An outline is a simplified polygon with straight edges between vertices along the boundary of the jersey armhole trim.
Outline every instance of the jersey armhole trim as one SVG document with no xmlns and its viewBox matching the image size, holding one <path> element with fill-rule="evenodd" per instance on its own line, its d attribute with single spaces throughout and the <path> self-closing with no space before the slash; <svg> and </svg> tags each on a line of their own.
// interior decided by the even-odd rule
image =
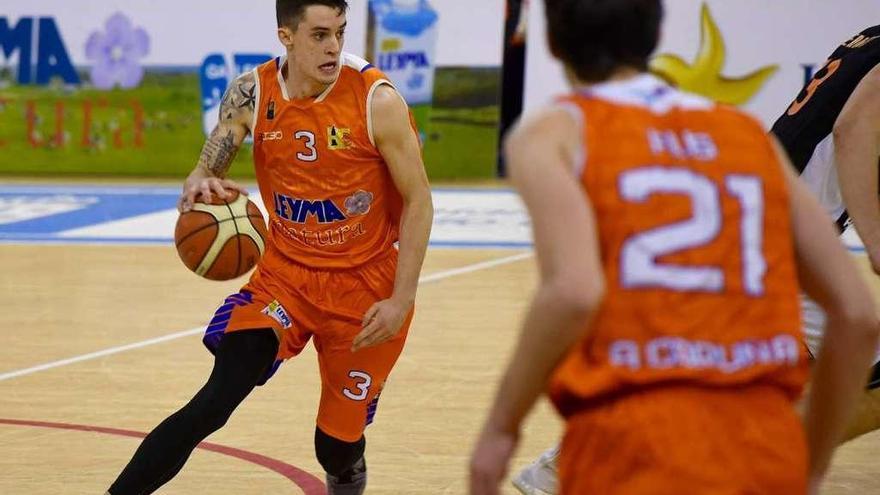
<svg viewBox="0 0 880 495">
<path fill-rule="evenodd" d="M 259 67 L 253 69 L 253 73 L 255 78 L 255 103 L 253 115 L 250 129 L 252 137 L 256 138 L 256 128 L 258 120 L 260 109 L 261 88 L 259 72 Z"/>
<path fill-rule="evenodd" d="M 366 100 L 366 122 L 368 137 L 371 144 L 376 147 L 373 131 L 372 110 L 372 101 L 375 90 L 382 85 L 388 85 L 397 92 L 397 91 L 393 84 L 388 79 L 379 79 L 373 83 L 368 92 Z M 403 99 L 402 95 L 397 94 Z"/>
<path fill-rule="evenodd" d="M 287 62 L 287 56 L 285 55 L 278 58 L 278 62 L 276 64 L 277 68 L 276 72 L 275 77 L 278 83 L 281 94 L 284 101 L 290 101 L 285 80 L 284 79 L 283 73 L 282 69 Z"/>
</svg>

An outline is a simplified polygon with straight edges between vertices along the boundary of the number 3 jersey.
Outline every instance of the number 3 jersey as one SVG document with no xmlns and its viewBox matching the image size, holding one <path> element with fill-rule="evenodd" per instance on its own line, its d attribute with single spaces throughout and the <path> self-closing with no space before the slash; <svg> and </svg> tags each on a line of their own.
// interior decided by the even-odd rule
<svg viewBox="0 0 880 495">
<path fill-rule="evenodd" d="M 706 100 L 673 89 L 650 74 L 625 81 L 599 84 L 560 101 L 581 122 L 583 149 L 575 170 L 595 211 L 607 295 L 588 331 L 558 366 L 550 380 L 549 393 L 564 416 L 589 404 L 650 387 L 674 385 L 721 387 L 768 384 L 793 397 L 799 394 L 807 374 L 806 352 L 801 342 L 798 291 L 785 177 L 770 140 L 757 122 L 732 108 L 717 106 Z"/>
<path fill-rule="evenodd" d="M 880 26 L 874 26 L 863 31 L 838 47 L 804 87 L 782 116 L 775 122 L 772 131 L 778 138 L 803 178 L 818 197 L 824 208 L 842 230 L 848 218 L 839 188 L 834 160 L 833 127 L 846 102 L 863 77 L 880 62 Z"/>
<path fill-rule="evenodd" d="M 256 68 L 257 86 L 253 132 L 256 175 L 262 198 L 269 213 L 269 234 L 271 245 L 287 258 L 300 264 L 319 269 L 352 268 L 389 255 L 397 240 L 402 201 L 383 158 L 376 147 L 372 127 L 372 119 L 383 117 L 371 115 L 371 99 L 377 87 L 390 83 L 382 73 L 362 59 L 343 53 L 340 62 L 340 73 L 335 83 L 315 99 L 289 99 L 282 73 L 286 58 L 277 58 Z"/>
</svg>

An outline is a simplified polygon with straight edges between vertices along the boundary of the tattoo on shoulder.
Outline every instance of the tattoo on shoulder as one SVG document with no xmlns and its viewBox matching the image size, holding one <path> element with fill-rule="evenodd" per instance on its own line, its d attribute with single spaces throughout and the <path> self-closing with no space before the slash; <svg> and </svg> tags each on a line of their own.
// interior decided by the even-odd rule
<svg viewBox="0 0 880 495">
<path fill-rule="evenodd" d="M 227 89 L 223 97 L 220 107 L 220 121 L 228 121 L 238 119 L 242 119 L 248 121 L 255 110 L 257 85 L 253 73 L 249 72 L 238 77 Z"/>
<path fill-rule="evenodd" d="M 256 83 L 240 83 L 237 88 L 239 93 L 240 99 L 238 106 L 240 108 L 249 108 L 252 112 L 255 107 L 255 102 L 256 98 L 255 94 L 256 90 Z"/>
<path fill-rule="evenodd" d="M 213 173 L 216 177 L 224 177 L 230 166 L 238 150 L 239 146 L 235 144 L 234 133 L 230 130 L 223 131 L 216 127 L 205 143 L 200 158 L 200 164 L 204 166 Z"/>
</svg>

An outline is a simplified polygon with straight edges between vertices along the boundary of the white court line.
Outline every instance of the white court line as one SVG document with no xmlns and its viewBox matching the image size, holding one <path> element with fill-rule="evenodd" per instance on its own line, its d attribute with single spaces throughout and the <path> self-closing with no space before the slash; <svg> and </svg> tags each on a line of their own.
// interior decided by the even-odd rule
<svg viewBox="0 0 880 495">
<path fill-rule="evenodd" d="M 163 342 L 176 339 L 182 337 L 204 332 L 205 326 L 197 328 L 191 329 L 126 345 L 109 348 L 107 349 L 65 359 L 51 362 L 15 371 L 0 374 L 0 381 L 34 373 L 41 371 L 96 358 L 106 356 Z"/>
<path fill-rule="evenodd" d="M 205 327 L 203 326 L 146 340 L 77 356 L 0 374 L 1 381 L 84 361 L 145 347 L 164 342 L 204 332 Z M 443 271 L 421 277 L 418 283 L 423 284 L 436 282 L 448 278 L 519 261 L 533 256 L 533 252 L 527 252 L 469 265 L 458 268 Z"/>
<path fill-rule="evenodd" d="M 421 284 L 430 283 L 455 276 L 507 264 L 529 258 L 533 256 L 532 251 L 515 255 L 509 256 L 487 261 L 464 266 L 459 268 L 452 269 L 421 277 L 418 282 Z"/>
</svg>

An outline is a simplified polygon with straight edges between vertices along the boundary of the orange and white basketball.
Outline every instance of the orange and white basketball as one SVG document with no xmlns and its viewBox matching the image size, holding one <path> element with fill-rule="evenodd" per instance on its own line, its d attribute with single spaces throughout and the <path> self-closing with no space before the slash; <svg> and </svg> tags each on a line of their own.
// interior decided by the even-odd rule
<svg viewBox="0 0 880 495">
<path fill-rule="evenodd" d="M 175 243 L 180 258 L 187 267 L 200 276 L 213 280 L 227 280 L 239 277 L 252 269 L 257 263 L 265 249 L 265 240 L 267 233 L 264 218 L 256 205 L 245 196 L 234 191 L 232 197 L 225 201 L 216 197 L 212 203 L 196 202 L 191 210 L 180 215 L 175 228 Z"/>
</svg>

